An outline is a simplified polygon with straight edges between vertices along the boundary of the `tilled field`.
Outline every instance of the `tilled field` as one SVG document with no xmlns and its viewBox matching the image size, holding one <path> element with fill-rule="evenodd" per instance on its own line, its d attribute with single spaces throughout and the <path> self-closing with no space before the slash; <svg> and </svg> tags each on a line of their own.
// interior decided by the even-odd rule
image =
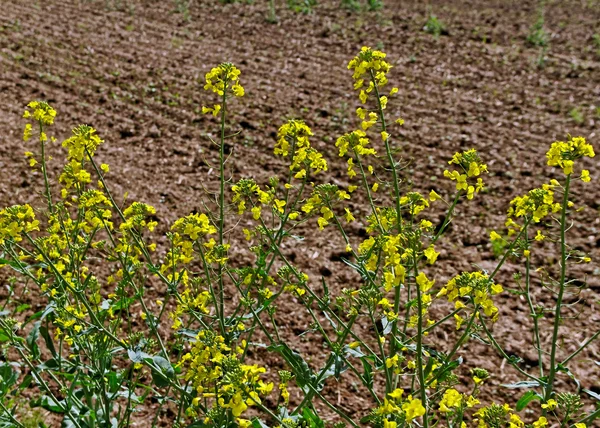
<svg viewBox="0 0 600 428">
<path fill-rule="evenodd" d="M 364 44 L 384 50 L 393 66 L 389 81 L 401 91 L 388 107 L 391 117 L 402 116 L 407 121 L 399 135 L 412 189 L 449 195 L 453 185 L 443 178 L 443 169 L 454 152 L 475 147 L 489 166 L 486 193 L 469 204 L 459 204 L 458 215 L 442 244 L 435 277 L 439 283 L 474 265 L 490 270 L 495 264 L 488 231 L 502 228 L 510 199 L 557 176 L 546 164 L 545 152 L 554 140 L 564 140 L 567 134 L 583 136 L 600 151 L 600 47 L 593 36 L 600 33 L 600 3 L 596 1 L 550 1 L 546 7 L 546 26 L 551 36 L 547 53 L 527 44 L 526 38 L 537 14 L 535 1 L 428 1 L 387 1 L 380 12 L 349 13 L 335 1 L 321 1 L 310 14 L 296 14 L 280 4 L 277 24 L 267 23 L 264 3 L 223 5 L 216 1 L 191 4 L 189 22 L 167 1 L 49 1 L 4 1 L 0 3 L 0 205 L 31 202 L 41 188 L 41 176 L 31 176 L 23 152 L 32 148 L 22 141 L 22 109 L 32 99 L 46 99 L 59 111 L 54 131 L 60 142 L 70 134 L 70 127 L 83 122 L 94 126 L 106 141 L 96 156 L 110 165 L 113 193 L 156 206 L 160 235 L 179 217 L 200 208 L 207 189 L 216 188 L 218 177 L 211 165 L 217 164 L 218 151 L 209 140 L 219 132 L 216 120 L 200 114 L 201 105 L 215 102 L 202 88 L 204 74 L 220 62 L 233 61 L 241 70 L 246 96 L 232 105 L 232 132 L 241 131 L 227 149 L 233 154 L 229 164 L 233 180 L 249 175 L 261 183 L 285 171 L 285 165 L 272 154 L 277 129 L 287 118 L 303 118 L 315 133 L 311 143 L 326 155 L 331 169 L 319 179 L 347 186 L 346 165 L 336 154 L 335 138 L 358 127 L 354 112 L 358 105 L 346 64 Z M 574 248 L 589 253 L 593 262 L 576 266 L 570 274 L 582 284 L 578 309 L 564 309 L 569 318 L 560 330 L 565 355 L 598 329 L 600 294 L 600 191 L 598 158 L 586 161 L 593 183 L 574 186 L 574 202 L 582 208 L 568 243 Z M 345 246 L 331 228 L 319 233 L 311 232 L 301 244 L 289 249 L 297 265 L 316 280 L 324 276 L 334 293 L 356 286 L 357 279 L 339 259 Z M 531 346 L 529 310 L 522 297 L 506 293 L 499 297 L 500 319 L 494 328 L 506 349 L 524 358 L 524 369 L 537 366 L 537 354 Z M 464 370 L 480 365 L 495 374 L 483 397 L 511 397 L 512 392 L 498 385 L 518 378 L 489 347 L 471 341 L 465 353 Z M 599 345 L 586 350 L 574 365 L 584 387 L 600 393 Z M 352 415 L 364 415 L 369 399 L 330 379 L 324 391 Z M 289 307 L 280 307 L 278 318 L 291 339 L 307 329 L 311 319 L 290 300 Z M 295 341 L 300 352 L 318 368 L 327 351 L 312 342 L 310 333 Z M 438 39 L 422 31 L 430 9 L 449 30 Z M 59 143 L 52 149 L 51 178 L 56 182 L 64 156 Z M 514 288 L 513 274 L 520 268 L 508 263 L 498 277 L 505 288 Z M 554 297 L 537 279 L 536 297 L 551 307 Z M 444 350 L 444 340 L 454 327 L 449 325 L 448 330 L 430 338 L 431 346 Z M 556 251 L 538 255 L 535 261 L 557 267 Z M 358 213 L 368 211 L 357 199 L 351 209 Z M 360 237 L 364 225 L 357 224 L 351 231 Z M 163 416 L 164 426 L 169 426 L 169 415 Z M 280 369 L 279 361 L 265 361 Z M 135 423 L 145 427 L 143 417 Z"/>
</svg>

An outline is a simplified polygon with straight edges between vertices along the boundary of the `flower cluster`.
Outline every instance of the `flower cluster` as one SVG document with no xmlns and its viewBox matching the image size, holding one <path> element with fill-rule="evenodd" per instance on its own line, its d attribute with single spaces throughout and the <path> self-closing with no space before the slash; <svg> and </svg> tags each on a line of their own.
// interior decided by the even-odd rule
<svg viewBox="0 0 600 428">
<path fill-rule="evenodd" d="M 211 409 L 206 412 L 205 424 L 214 424 L 214 426 L 222 426 L 222 421 L 227 420 L 228 411 L 235 418 L 239 426 L 250 426 L 250 421 L 240 418 L 245 413 L 249 406 L 261 404 L 261 396 L 269 395 L 274 387 L 273 383 L 266 383 L 259 377 L 266 372 L 265 368 L 254 365 L 246 365 L 241 362 L 236 353 L 227 346 L 223 337 L 209 330 L 202 330 L 198 334 L 190 352 L 183 356 L 181 362 L 187 366 L 185 378 L 191 385 L 196 394 L 191 406 L 187 409 L 188 416 L 196 416 L 199 407 L 208 407 L 206 402 L 213 402 Z M 243 352 L 243 348 L 239 348 L 237 352 Z"/>
<path fill-rule="evenodd" d="M 232 202 L 237 205 L 239 215 L 242 215 L 247 209 L 249 203 L 254 220 L 259 220 L 262 212 L 262 205 L 270 206 L 275 213 L 283 214 L 285 210 L 286 202 L 275 197 L 275 188 L 271 188 L 266 191 L 261 190 L 253 179 L 242 179 L 231 187 L 233 194 Z M 297 217 L 297 214 L 292 217 Z"/>
<path fill-rule="evenodd" d="M 453 388 L 448 388 L 444 393 L 442 399 L 439 404 L 439 408 L 440 412 L 445 413 L 451 413 L 463 411 L 464 409 L 473 407 L 480 403 L 476 398 L 471 395 L 462 394 Z"/>
<path fill-rule="evenodd" d="M 316 213 L 320 213 L 317 222 L 320 230 L 323 230 L 324 228 L 334 216 L 333 208 L 335 204 L 346 199 L 350 199 L 350 195 L 345 191 L 338 188 L 338 186 L 329 184 L 323 184 L 315 187 L 315 188 L 310 197 L 306 201 L 302 207 L 302 211 L 309 215 Z M 349 210 L 346 210 L 346 220 L 350 223 L 354 218 Z"/>
<path fill-rule="evenodd" d="M 404 389 L 397 388 L 393 392 L 388 393 L 382 404 L 375 410 L 372 419 L 379 422 L 380 426 L 387 428 L 396 428 L 405 424 L 409 424 L 414 420 L 419 418 L 424 415 L 426 410 L 421 401 L 421 400 L 410 395 L 403 399 Z"/>
<path fill-rule="evenodd" d="M 47 102 L 41 101 L 33 101 L 28 104 L 26 109 L 23 115 L 24 118 L 29 118 L 33 117 L 33 119 L 45 125 L 52 125 L 57 114 L 56 110 L 51 107 Z M 31 114 L 30 108 L 33 112 Z"/>
<path fill-rule="evenodd" d="M 456 182 L 456 190 L 465 190 L 467 193 L 467 198 L 472 199 L 475 193 L 476 193 L 483 189 L 484 184 L 481 178 L 479 177 L 482 173 L 487 172 L 487 165 L 482 162 L 476 150 L 472 149 L 461 153 L 455 153 L 453 157 L 448 163 L 457 165 L 460 170 L 444 170 L 444 176 Z M 471 184 L 468 179 L 477 178 L 476 182 Z"/>
<path fill-rule="evenodd" d="M 354 87 L 355 90 L 360 90 L 359 97 L 362 103 L 366 103 L 368 96 L 375 88 L 375 84 L 380 89 L 388 83 L 387 74 L 392 66 L 385 60 L 386 54 L 380 51 L 372 49 L 368 47 L 363 47 L 358 55 L 349 62 L 348 69 L 353 71 Z M 365 89 L 365 78 L 368 82 Z"/>
<path fill-rule="evenodd" d="M 523 428 L 527 427 L 536 428 L 544 428 L 549 426 L 549 422 L 545 416 L 540 416 L 537 421 L 530 425 L 526 425 L 522 420 L 518 414 L 514 413 L 508 404 L 500 405 L 494 403 L 494 404 L 482 408 L 474 414 L 478 418 L 474 421 L 478 423 L 478 428 L 494 428 L 498 427 L 515 428 Z M 581 425 L 585 428 L 585 424 L 576 424 L 576 428 L 582 428 Z"/>
<path fill-rule="evenodd" d="M 218 66 L 213 68 L 207 74 L 206 72 L 204 89 L 212 91 L 222 97 L 225 97 L 229 89 L 235 97 L 242 97 L 246 93 L 239 81 L 241 72 L 237 67 L 230 63 L 223 63 Z M 202 114 L 211 114 L 216 117 L 220 113 L 222 108 L 221 104 L 216 104 L 211 107 L 202 106 Z"/>
<path fill-rule="evenodd" d="M 595 154 L 592 146 L 588 143 L 584 137 L 570 137 L 566 142 L 558 141 L 553 143 L 546 155 L 547 159 L 547 164 L 550 166 L 557 166 L 563 169 L 564 175 L 569 175 L 573 173 L 574 162 L 579 159 L 585 157 L 593 158 Z M 582 174 L 583 181 L 589 181 L 589 171 L 583 169 Z"/>
<path fill-rule="evenodd" d="M 241 72 L 236 66 L 230 63 L 223 63 L 218 66 L 211 69 L 205 76 L 206 83 L 204 87 L 205 90 L 210 90 L 221 96 L 223 96 L 226 90 L 230 88 L 235 96 L 242 97 L 245 93 L 244 88 L 240 85 L 239 80 Z"/>
<path fill-rule="evenodd" d="M 515 197 L 510 203 L 510 207 L 508 211 L 508 219 L 523 217 L 531 217 L 536 224 L 550 213 L 554 213 L 560 211 L 561 207 L 560 203 L 554 202 L 554 193 L 552 190 L 557 184 L 549 183 L 551 184 L 545 184 L 540 188 L 532 189 L 526 195 Z M 509 229 L 517 229 L 518 225 L 513 221 L 507 221 L 507 226 Z"/>
<path fill-rule="evenodd" d="M 24 233 L 28 233 L 35 230 L 39 230 L 39 222 L 35 217 L 34 211 L 30 205 L 26 204 L 24 205 L 15 205 L 4 209 L 0 211 L 0 245 L 3 244 L 7 240 L 18 242 L 22 240 Z"/>
<path fill-rule="evenodd" d="M 290 171 L 295 171 L 295 179 L 304 179 L 307 175 L 307 170 L 313 170 L 316 174 L 320 171 L 327 171 L 327 163 L 320 152 L 310 146 L 309 137 L 313 135 L 311 130 L 303 121 L 291 119 L 280 127 L 278 131 L 277 140 L 274 150 L 275 155 L 279 155 L 283 157 L 287 157 L 291 154 L 292 160 L 290 166 Z"/>
<path fill-rule="evenodd" d="M 487 317 L 491 317 L 493 321 L 497 320 L 498 314 L 498 309 L 492 301 L 491 296 L 501 293 L 504 290 L 502 286 L 492 281 L 487 274 L 478 271 L 476 272 L 464 272 L 454 277 L 438 292 L 437 296 L 446 296 L 449 302 L 455 302 L 455 308 L 460 309 L 465 307 L 463 299 L 473 303 L 476 308 L 480 307 Z M 460 315 L 455 314 L 456 325 L 458 330 L 464 321 Z"/>
</svg>

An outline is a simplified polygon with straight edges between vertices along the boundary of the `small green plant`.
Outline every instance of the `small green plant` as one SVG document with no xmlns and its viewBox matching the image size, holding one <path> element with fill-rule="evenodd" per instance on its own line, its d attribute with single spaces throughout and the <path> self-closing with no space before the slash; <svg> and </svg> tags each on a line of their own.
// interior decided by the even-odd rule
<svg viewBox="0 0 600 428">
<path fill-rule="evenodd" d="M 362 10 L 375 11 L 379 10 L 383 8 L 383 0 L 366 0 L 366 4 L 364 6 L 361 4 L 361 0 L 341 0 L 341 4 L 342 8 L 349 10 L 353 12 L 358 12 Z"/>
<path fill-rule="evenodd" d="M 288 7 L 292 10 L 297 13 L 302 13 L 307 14 L 312 12 L 313 7 L 317 4 L 317 0 L 288 0 Z"/>
<path fill-rule="evenodd" d="M 527 37 L 527 41 L 531 46 L 538 47 L 544 47 L 548 46 L 549 42 L 549 35 L 544 28 L 545 19 L 541 13 L 540 15 L 534 24 L 531 26 L 530 31 Z"/>
<path fill-rule="evenodd" d="M 269 0 L 268 4 L 269 8 L 268 13 L 266 18 L 267 22 L 274 24 L 278 22 L 278 19 L 276 13 L 275 7 L 274 0 Z"/>
<path fill-rule="evenodd" d="M 374 11 L 379 10 L 383 8 L 383 1 L 381 0 L 367 0 L 367 7 L 369 11 Z"/>
<path fill-rule="evenodd" d="M 359 12 L 361 9 L 361 5 L 360 0 L 341 0 L 341 4 L 342 8 L 349 10 L 353 12 Z"/>
<path fill-rule="evenodd" d="M 190 8 L 190 4 L 192 0 L 175 0 L 175 5 L 174 12 L 178 14 L 181 14 L 184 20 L 188 22 L 192 21 L 191 20 Z"/>
<path fill-rule="evenodd" d="M 538 13 L 537 18 L 535 22 L 530 28 L 529 33 L 527 39 L 528 44 L 534 47 L 548 47 L 549 43 L 549 35 L 545 29 L 545 20 L 544 16 L 545 12 L 545 4 L 544 0 L 541 0 L 538 6 Z"/>
<path fill-rule="evenodd" d="M 597 56 L 600 57 L 600 34 L 597 33 L 592 36 L 592 37 L 595 50 Z"/>
<path fill-rule="evenodd" d="M 445 31 L 445 25 L 434 15 L 430 14 L 426 23 L 423 29 L 426 33 L 433 35 L 437 40 Z"/>
<path fill-rule="evenodd" d="M 569 115 L 574 122 L 580 125 L 584 123 L 585 119 L 582 111 L 577 107 L 573 107 L 569 112 Z"/>
</svg>

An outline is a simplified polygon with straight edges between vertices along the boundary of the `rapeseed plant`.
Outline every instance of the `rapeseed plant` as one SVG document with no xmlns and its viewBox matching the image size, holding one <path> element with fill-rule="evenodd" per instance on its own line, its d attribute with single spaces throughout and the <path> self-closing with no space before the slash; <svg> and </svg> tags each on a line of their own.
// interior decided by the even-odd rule
<svg viewBox="0 0 600 428">
<path fill-rule="evenodd" d="M 560 362 L 558 333 L 564 297 L 569 288 L 568 261 L 589 262 L 589 256 L 569 249 L 566 239 L 573 203 L 569 198 L 573 177 L 590 182 L 590 171 L 581 168 L 582 159 L 595 156 L 592 146 L 581 136 L 553 143 L 547 154 L 548 166 L 561 168 L 564 180 L 553 180 L 510 201 L 504 232 L 491 231 L 490 238 L 503 253 L 492 272 L 477 270 L 462 272 L 442 284 L 437 273 L 444 272 L 436 246 L 456 214 L 456 205 L 480 197 L 488 167 L 476 149 L 453 154 L 443 175 L 452 183 L 453 193 L 449 199 L 433 190 L 425 195 L 405 187 L 408 177 L 395 145 L 394 132 L 404 121 L 384 114 L 400 89 L 385 90 L 392 67 L 383 52 L 365 47 L 348 64 L 357 94 L 358 128 L 338 138 L 334 146 L 347 165 L 348 184 L 313 184 L 314 177 L 329 169 L 326 157 L 311 145 L 312 130 L 299 118 L 281 124 L 273 153 L 287 163 L 287 173 L 264 184 L 242 176 L 233 183 L 225 178 L 225 130 L 232 99 L 245 96 L 239 68 L 224 62 L 206 73 L 204 89 L 219 100 L 201 110 L 219 121 L 219 188 L 205 212 L 190 213 L 175 221 L 166 235 L 167 248 L 158 249 L 153 237 L 157 224 L 155 207 L 136 200 L 123 207 L 116 202 L 107 182 L 110 168 L 93 158 L 103 142 L 95 128 L 80 124 L 63 144 L 68 158 L 58 181 L 60 197 L 53 196 L 53 186 L 46 172 L 47 128 L 55 123 L 56 111 L 43 101 L 28 104 L 23 140 L 39 137 L 39 151 L 26 153 L 30 166 L 44 173 L 44 208 L 19 204 L 0 211 L 0 243 L 3 265 L 11 268 L 47 302 L 46 308 L 22 323 L 16 293 L 11 291 L 0 324 L 5 350 L 12 347 L 12 365 L 3 364 L 1 374 L 6 385 L 36 383 L 39 405 L 64 415 L 65 423 L 76 427 L 129 426 L 136 411 L 153 395 L 160 404 L 151 425 L 156 427 L 163 407 L 173 409 L 173 426 L 231 427 L 372 426 L 377 428 L 418 427 L 544 427 L 556 423 L 583 428 L 599 416 L 599 410 L 585 414 L 579 393 L 556 391 L 557 374 L 568 371 L 568 363 L 600 335 L 600 330 Z M 523 369 L 516 356 L 509 356 L 488 327 L 501 316 L 494 297 L 505 291 L 494 279 L 510 256 L 525 264 L 525 295 L 533 322 L 533 342 L 539 356 L 539 375 Z M 360 282 L 333 295 L 323 279 L 318 293 L 314 281 L 286 256 L 285 244 L 302 228 L 334 229 L 345 243 L 346 265 L 360 276 Z M 480 392 L 491 375 L 481 368 L 471 368 L 470 378 L 457 377 L 461 349 L 472 335 L 491 345 L 526 380 L 516 386 L 529 388 L 514 410 L 506 403 L 481 405 Z M 320 368 L 309 364 L 279 327 L 276 302 L 292 300 L 312 318 L 312 332 L 321 338 L 328 355 Z M 531 285 L 532 251 L 549 236 L 558 241 L 561 251 L 560 275 L 548 281 L 556 290 L 556 305 L 551 312 L 535 303 Z M 373 406 L 360 421 L 330 399 L 323 390 L 328 378 L 342 379 L 347 370 L 359 381 Z M 254 262 L 233 268 L 230 232 L 241 215 L 255 226 L 241 229 Z M 452 322 L 455 333 L 447 344 L 431 339 L 430 332 Z M 543 349 L 542 313 L 553 312 L 550 347 Z M 269 353 L 286 367 L 275 373 L 257 357 L 257 351 Z M 0 401 L 0 419 L 21 428 L 18 414 Z M 368 203 L 366 216 L 350 210 L 349 202 L 362 192 Z M 518 413 L 535 399 L 541 404 L 528 425 Z M 430 213 L 433 204 L 445 204 L 447 214 L 436 227 Z M 348 223 L 364 223 L 366 235 L 360 239 L 349 232 Z M 165 297 L 154 301 L 145 290 L 161 285 Z M 320 400 L 330 413 L 318 414 L 313 403 Z M 23 389 L 0 389 L 3 398 Z M 550 219 L 558 224 L 558 236 L 545 222 Z M 436 318 L 435 304 L 447 314 Z"/>
</svg>

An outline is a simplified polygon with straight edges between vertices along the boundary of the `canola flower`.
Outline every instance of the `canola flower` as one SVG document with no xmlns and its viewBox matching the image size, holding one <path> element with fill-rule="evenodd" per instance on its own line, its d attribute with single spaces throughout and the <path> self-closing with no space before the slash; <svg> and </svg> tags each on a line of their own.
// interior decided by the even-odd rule
<svg viewBox="0 0 600 428">
<path fill-rule="evenodd" d="M 558 141 L 553 143 L 546 155 L 548 165 L 561 167 L 565 175 L 569 175 L 573 173 L 575 161 L 576 161 L 584 157 L 595 158 L 595 153 L 592 146 L 582 137 L 570 137 L 566 142 Z M 583 181 L 589 181 L 589 171 L 582 170 Z"/>
</svg>

